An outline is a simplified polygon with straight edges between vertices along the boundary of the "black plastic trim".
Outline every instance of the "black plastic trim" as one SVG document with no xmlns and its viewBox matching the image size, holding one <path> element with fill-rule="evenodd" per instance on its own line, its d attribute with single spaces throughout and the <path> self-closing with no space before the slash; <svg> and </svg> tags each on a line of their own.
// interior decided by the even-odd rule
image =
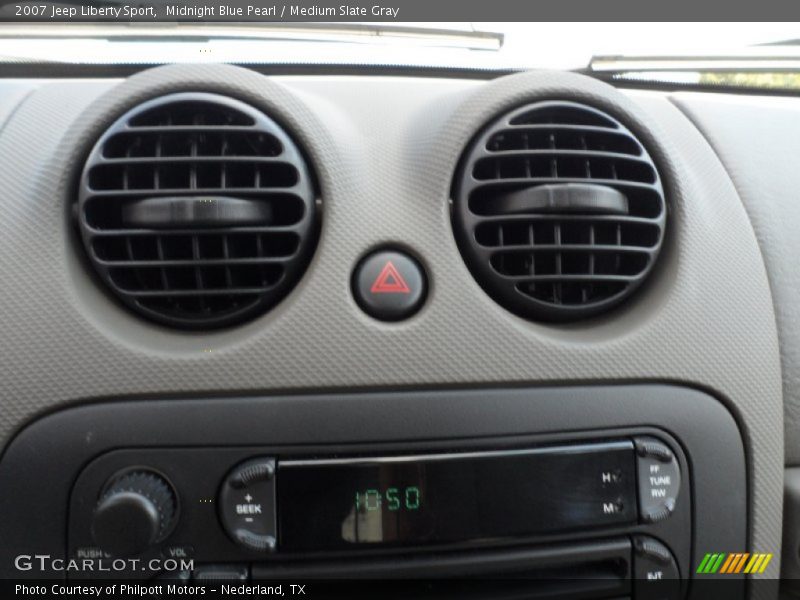
<svg viewBox="0 0 800 600">
<path fill-rule="evenodd" d="M 477 283 L 501 306 L 525 319 L 553 322 L 566 322 L 595 317 L 620 305 L 644 284 L 656 266 L 667 228 L 668 200 L 656 163 L 636 132 L 608 112 L 567 97 L 526 103 L 504 112 L 482 126 L 464 150 L 455 173 L 452 188 L 452 226 L 462 257 Z M 605 215 L 594 209 L 554 209 L 549 206 L 519 199 L 541 189 L 564 185 L 607 189 L 626 201 L 623 214 L 618 208 Z M 575 139 L 558 145 L 556 132 L 571 132 L 581 138 L 582 150 L 574 147 Z M 606 143 L 609 135 L 622 140 L 626 146 L 609 153 Z M 592 145 L 586 142 L 594 135 L 603 137 Z M 489 243 L 481 238 L 490 230 L 493 238 Z M 538 117 L 533 124 L 525 121 L 531 114 Z M 508 147 L 495 148 L 495 140 Z M 625 171 L 625 165 L 634 165 L 633 171 Z M 611 256 L 611 267 L 603 261 Z M 556 118 L 549 111 L 561 112 Z M 542 138 L 549 136 L 549 147 Z"/>
</svg>

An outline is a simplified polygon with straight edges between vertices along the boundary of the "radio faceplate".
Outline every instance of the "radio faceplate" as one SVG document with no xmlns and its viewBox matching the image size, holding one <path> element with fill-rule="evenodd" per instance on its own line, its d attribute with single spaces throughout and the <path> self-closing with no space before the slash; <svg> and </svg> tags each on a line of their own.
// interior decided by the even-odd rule
<svg viewBox="0 0 800 600">
<path fill-rule="evenodd" d="M 691 498 L 688 465 L 678 444 L 663 432 L 651 429 L 635 429 L 626 431 L 584 432 L 520 439 L 461 440 L 458 451 L 426 445 L 409 452 L 381 452 L 381 445 L 353 449 L 349 456 L 313 449 L 262 447 L 245 449 L 219 448 L 158 448 L 114 450 L 97 458 L 83 470 L 74 487 L 70 512 L 69 555 L 77 558 L 107 556 L 96 540 L 126 537 L 141 541 L 151 526 L 156 532 L 161 524 L 142 520 L 147 497 L 120 516 L 118 532 L 98 531 L 99 507 L 108 503 L 119 481 L 146 473 L 163 480 L 176 491 L 174 532 L 137 554 L 145 560 L 158 557 L 191 558 L 200 563 L 277 561 L 313 557 L 367 556 L 372 554 L 500 548 L 534 544 L 596 539 L 616 535 L 648 535 L 663 540 L 674 553 L 688 551 L 691 535 Z M 660 513 L 653 518 L 653 490 L 659 490 Z M 660 478 L 642 477 L 643 472 L 654 467 Z"/>
</svg>

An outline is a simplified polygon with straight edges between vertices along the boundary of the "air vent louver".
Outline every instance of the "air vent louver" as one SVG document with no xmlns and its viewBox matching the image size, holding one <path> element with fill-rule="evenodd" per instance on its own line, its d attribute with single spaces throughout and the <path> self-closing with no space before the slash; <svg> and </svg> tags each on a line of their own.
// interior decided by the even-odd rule
<svg viewBox="0 0 800 600">
<path fill-rule="evenodd" d="M 501 305 L 527 318 L 556 321 L 584 318 L 606 311 L 630 295 L 648 276 L 661 248 L 666 222 L 666 201 L 657 168 L 640 141 L 616 119 L 593 108 L 572 102 L 548 101 L 524 106 L 492 122 L 467 149 L 454 185 L 454 227 L 464 258 L 477 280 Z"/>
<path fill-rule="evenodd" d="M 237 100 L 206 93 L 179 93 L 149 101 L 127 112 L 104 133 L 93 148 L 81 176 L 77 215 L 86 253 L 101 278 L 125 304 L 153 320 L 176 327 L 209 328 L 230 325 L 269 309 L 289 291 L 304 271 L 315 243 L 315 199 L 308 167 L 297 147 L 279 125 L 257 110 Z"/>
</svg>

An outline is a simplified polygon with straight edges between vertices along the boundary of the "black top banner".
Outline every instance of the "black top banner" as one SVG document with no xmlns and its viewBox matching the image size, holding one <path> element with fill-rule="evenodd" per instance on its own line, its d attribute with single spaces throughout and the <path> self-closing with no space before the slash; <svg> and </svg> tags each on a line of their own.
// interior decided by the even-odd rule
<svg viewBox="0 0 800 600">
<path fill-rule="evenodd" d="M 98 1 L 62 0 L 58 2 L 26 0 L 13 2 L 0 2 L 0 21 L 25 23 L 40 22 L 257 22 L 271 23 L 288 22 L 427 22 L 574 21 L 792 21 L 800 17 L 800 4 L 789 0 L 762 0 L 758 2 L 746 2 L 742 0 L 672 0 L 668 2 L 649 0 L 329 0 L 282 1 L 270 0 L 110 0 Z"/>
</svg>

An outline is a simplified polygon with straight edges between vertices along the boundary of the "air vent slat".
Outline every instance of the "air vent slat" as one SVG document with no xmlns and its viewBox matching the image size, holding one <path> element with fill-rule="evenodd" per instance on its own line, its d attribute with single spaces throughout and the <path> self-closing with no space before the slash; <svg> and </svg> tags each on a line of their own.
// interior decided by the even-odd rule
<svg viewBox="0 0 800 600">
<path fill-rule="evenodd" d="M 636 276 L 614 275 L 589 275 L 565 274 L 541 275 L 507 275 L 501 274 L 498 276 L 508 281 L 519 282 L 549 282 L 561 284 L 561 283 L 580 282 L 631 282 L 636 280 Z"/>
<path fill-rule="evenodd" d="M 125 239 L 126 255 L 129 260 L 135 260 L 135 253 L 133 249 L 133 245 L 131 239 L 126 237 Z M 145 289 L 149 286 L 139 272 L 135 274 L 139 285 L 144 289 Z"/>
<path fill-rule="evenodd" d="M 576 127 L 571 128 L 556 125 L 506 129 L 493 135 L 487 142 L 485 147 L 486 151 L 491 153 L 515 150 L 584 150 L 602 152 L 611 152 L 633 157 L 640 156 L 643 151 L 641 146 L 636 140 L 617 131 Z"/>
<path fill-rule="evenodd" d="M 214 156 L 198 155 L 176 156 L 157 156 L 151 157 L 139 157 L 135 156 L 110 158 L 106 157 L 99 158 L 99 164 L 119 165 L 181 163 L 187 163 L 195 165 L 205 163 L 242 163 L 287 164 L 286 160 L 274 157 L 254 156 Z"/>
<path fill-rule="evenodd" d="M 158 261 L 161 266 L 165 268 L 164 262 L 165 260 L 163 247 L 162 238 L 161 236 L 156 236 L 156 241 Z M 169 291 L 170 287 L 167 273 L 168 271 L 164 268 L 159 269 L 159 273 L 162 283 L 162 288 Z"/>
<path fill-rule="evenodd" d="M 666 223 L 666 202 L 658 170 L 640 140 L 615 118 L 591 107 L 568 101 L 546 101 L 525 106 L 490 123 L 467 150 L 455 188 L 453 220 L 462 254 L 479 283 L 501 304 L 527 318 L 550 320 L 571 320 L 600 314 L 626 299 L 650 274 L 660 250 Z"/>
<path fill-rule="evenodd" d="M 199 248 L 199 241 L 196 235 L 192 237 L 192 261 L 194 264 L 194 272 L 197 290 L 202 292 L 205 288 L 205 284 L 203 276 L 203 266 L 196 264 L 201 260 Z M 201 310 L 204 311 L 207 309 L 202 294 L 198 295 Z"/>
<path fill-rule="evenodd" d="M 495 158 L 534 157 L 542 156 L 545 157 L 568 157 L 572 156 L 577 157 L 603 158 L 642 164 L 650 167 L 652 164 L 648 159 L 617 152 L 601 151 L 596 151 L 581 149 L 571 149 L 567 150 L 551 149 L 514 149 L 510 150 L 503 150 L 491 151 L 487 153 L 487 159 Z"/>
<path fill-rule="evenodd" d="M 133 291 L 115 286 L 116 291 L 122 295 L 133 298 L 196 298 L 226 296 L 258 295 L 273 291 L 275 286 L 265 286 L 246 288 L 236 288 L 238 287 L 216 289 L 208 288 L 200 290 L 196 289 L 146 290 Z"/>
<path fill-rule="evenodd" d="M 193 229 L 129 229 L 103 230 L 91 228 L 87 226 L 87 231 L 91 233 L 93 237 L 101 238 L 153 236 L 155 234 L 159 234 L 168 237 L 172 235 L 182 235 L 195 233 L 197 231 Z M 216 228 L 212 231 L 216 234 L 253 233 L 269 233 L 273 234 L 284 233 L 295 233 L 298 229 L 294 226 L 273 226 L 255 227 L 250 226 L 246 227 L 234 227 Z"/>
<path fill-rule="evenodd" d="M 191 229 L 119 229 L 111 231 L 86 227 L 87 231 L 92 234 L 92 239 L 104 239 L 132 237 L 151 237 L 157 234 L 161 235 L 167 238 L 174 235 L 184 235 L 193 233 L 197 230 Z M 242 233 L 293 234 L 297 231 L 297 227 L 290 227 L 270 226 L 268 227 L 223 227 L 214 229 L 214 233 L 221 235 L 229 234 Z"/>
<path fill-rule="evenodd" d="M 588 215 L 560 214 L 514 214 L 512 215 L 489 215 L 481 218 L 481 222 L 490 223 L 537 222 L 570 221 L 575 222 L 623 224 L 631 224 L 650 225 L 658 228 L 660 225 L 652 219 L 641 217 L 609 215 L 596 214 Z"/>
<path fill-rule="evenodd" d="M 178 133 L 224 133 L 228 132 L 233 133 L 250 132 L 257 128 L 253 126 L 229 125 L 174 125 L 152 126 L 128 126 L 120 127 L 119 131 L 130 132 L 140 134 L 155 133 L 153 134 Z"/>
<path fill-rule="evenodd" d="M 147 260 L 130 260 L 120 261 L 96 259 L 98 263 L 108 267 L 123 268 L 156 267 L 191 267 L 253 265 L 276 264 L 282 264 L 291 260 L 292 256 L 280 257 L 271 257 L 263 256 L 251 258 L 195 259 L 169 259 Z"/>
<path fill-rule="evenodd" d="M 470 174 L 471 186 L 477 189 L 484 188 L 503 187 L 526 186 L 532 184 L 569 183 L 586 183 L 588 182 L 600 185 L 607 185 L 624 190 L 633 190 L 654 191 L 658 193 L 662 193 L 661 187 L 658 183 L 650 184 L 642 182 L 610 178 L 600 178 L 594 177 L 589 179 L 582 177 L 519 177 L 507 178 L 500 180 L 485 180 L 485 181 L 474 179 Z"/>
<path fill-rule="evenodd" d="M 526 107 L 517 111 L 505 120 L 501 121 L 504 126 L 520 124 L 530 125 L 541 124 L 570 124 L 582 126 L 599 127 L 614 130 L 620 128 L 620 124 L 603 112 L 586 106 L 568 102 L 543 102 L 531 107 Z"/>
<path fill-rule="evenodd" d="M 263 187 L 259 188 L 251 187 L 210 187 L 193 189 L 152 188 L 109 190 L 102 190 L 90 189 L 92 197 L 121 198 L 142 197 L 156 195 L 162 191 L 169 191 L 169 195 L 197 195 L 201 194 L 206 195 L 265 195 L 269 194 L 282 195 L 291 192 L 293 187 Z"/>
<path fill-rule="evenodd" d="M 590 132 L 606 134 L 617 132 L 614 128 L 610 128 L 597 126 L 583 125 L 578 125 L 566 123 L 527 124 L 510 123 L 506 126 L 510 130 L 524 132 L 529 132 L 558 130 L 582 132 Z"/>
<path fill-rule="evenodd" d="M 288 292 L 303 273 L 316 240 L 316 204 L 309 171 L 301 153 L 283 129 L 264 114 L 239 101 L 211 94 L 179 93 L 149 101 L 127 112 L 105 132 L 92 150 L 81 177 L 78 220 L 87 253 L 99 276 L 126 305 L 144 316 L 170 326 L 205 329 L 235 324 L 270 308 Z"/>
<path fill-rule="evenodd" d="M 606 179 L 613 181 L 621 179 L 628 183 L 655 184 L 657 178 L 654 170 L 648 162 L 635 158 L 605 153 L 598 154 L 584 151 L 572 151 L 566 152 L 547 150 L 543 151 L 517 151 L 496 153 L 476 161 L 473 177 L 478 181 L 506 181 L 515 182 L 519 180 L 529 181 L 548 177 L 555 180 L 564 181 L 569 179 L 600 180 Z M 597 177 L 592 177 L 593 172 Z"/>
<path fill-rule="evenodd" d="M 494 254 L 523 252 L 527 251 L 532 252 L 578 252 L 607 253 L 612 252 L 631 253 L 652 254 L 656 251 L 652 248 L 640 246 L 614 245 L 598 245 L 586 243 L 588 244 L 535 244 L 505 245 L 496 247 L 493 252 Z"/>
</svg>

